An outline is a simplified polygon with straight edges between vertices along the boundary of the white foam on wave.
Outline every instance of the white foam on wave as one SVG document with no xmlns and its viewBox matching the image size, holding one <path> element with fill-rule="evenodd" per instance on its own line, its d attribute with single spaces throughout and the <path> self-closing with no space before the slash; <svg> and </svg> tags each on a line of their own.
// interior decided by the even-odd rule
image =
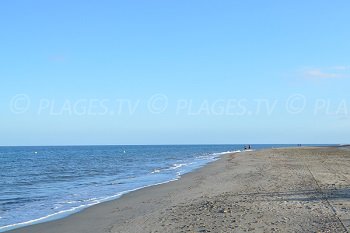
<svg viewBox="0 0 350 233">
<path fill-rule="evenodd" d="M 82 201 L 66 201 L 62 203 L 66 204 L 73 204 L 81 202 Z"/>
<path fill-rule="evenodd" d="M 212 154 L 218 156 L 219 155 L 223 155 L 227 154 L 238 153 L 243 152 L 240 150 L 237 150 L 233 151 L 229 151 L 216 153 Z"/>
<path fill-rule="evenodd" d="M 163 171 L 175 170 L 180 168 L 183 167 L 188 166 L 194 163 L 174 163 L 176 164 L 172 164 L 170 167 L 162 169 L 155 169 L 150 173 L 152 174 L 159 173 Z"/>
<path fill-rule="evenodd" d="M 172 164 L 174 165 L 168 169 L 171 169 L 172 170 L 180 168 L 184 166 L 185 166 L 189 165 L 185 163 L 179 163 L 181 164 L 174 163 L 176 164 Z"/>
<path fill-rule="evenodd" d="M 162 170 L 159 169 L 155 169 L 150 173 L 155 174 L 153 173 L 158 173 Z"/>
<path fill-rule="evenodd" d="M 210 162 L 212 162 L 216 160 L 222 155 L 234 153 L 239 153 L 243 151 L 239 150 L 236 150 L 234 151 L 230 151 L 215 153 L 205 155 L 201 155 L 194 158 L 205 161 L 206 161 L 205 163 L 198 167 L 201 167 L 205 165 Z M 163 171 L 175 170 L 179 169 L 183 167 L 192 166 L 190 165 L 196 164 L 196 163 L 198 160 L 194 162 L 182 163 L 176 163 L 171 166 L 171 167 L 160 169 L 154 169 L 151 173 L 151 174 L 160 173 Z"/>
</svg>

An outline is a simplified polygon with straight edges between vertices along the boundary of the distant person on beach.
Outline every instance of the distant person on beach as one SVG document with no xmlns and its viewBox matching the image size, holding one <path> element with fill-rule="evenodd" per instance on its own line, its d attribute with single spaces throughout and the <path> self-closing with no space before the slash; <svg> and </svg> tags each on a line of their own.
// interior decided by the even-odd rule
<svg viewBox="0 0 350 233">
<path fill-rule="evenodd" d="M 250 150 L 251 149 L 251 145 L 245 145 L 244 148 L 244 150 Z"/>
</svg>

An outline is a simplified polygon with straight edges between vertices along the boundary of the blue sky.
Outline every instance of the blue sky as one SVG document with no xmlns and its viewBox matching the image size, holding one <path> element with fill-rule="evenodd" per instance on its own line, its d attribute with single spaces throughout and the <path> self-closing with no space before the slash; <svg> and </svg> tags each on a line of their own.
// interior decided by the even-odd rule
<svg viewBox="0 0 350 233">
<path fill-rule="evenodd" d="M 250 143 L 349 143 L 350 118 L 350 58 L 349 1 L 202 1 L 48 1 L 26 1 L 6 0 L 0 2 L 0 84 L 0 145 L 130 144 Z"/>
</svg>

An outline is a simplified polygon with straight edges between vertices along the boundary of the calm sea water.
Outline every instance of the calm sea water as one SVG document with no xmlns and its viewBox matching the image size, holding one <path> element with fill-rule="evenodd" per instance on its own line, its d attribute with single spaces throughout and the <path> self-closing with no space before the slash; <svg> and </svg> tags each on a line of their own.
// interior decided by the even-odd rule
<svg viewBox="0 0 350 233">
<path fill-rule="evenodd" d="M 0 147 L 0 232 L 27 225 L 52 220 L 66 216 L 89 206 L 105 201 L 117 198 L 126 193 L 144 187 L 178 179 L 183 174 L 189 172 L 217 159 L 223 152 L 241 150 L 243 145 L 187 145 L 185 146 L 79 146 L 45 147 Z M 289 145 L 253 145 L 253 149 L 276 147 Z"/>
</svg>

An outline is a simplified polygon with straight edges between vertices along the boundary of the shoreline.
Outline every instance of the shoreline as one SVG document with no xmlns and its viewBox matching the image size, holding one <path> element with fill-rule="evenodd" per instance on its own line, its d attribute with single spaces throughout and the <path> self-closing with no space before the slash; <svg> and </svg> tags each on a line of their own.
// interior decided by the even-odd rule
<svg viewBox="0 0 350 233">
<path fill-rule="evenodd" d="M 347 168 L 350 163 L 350 151 L 329 147 L 306 147 L 304 148 L 284 148 L 266 149 L 257 151 L 223 155 L 217 160 L 189 173 L 185 174 L 178 180 L 164 184 L 143 188 L 126 194 L 117 199 L 101 203 L 90 207 L 62 219 L 23 227 L 5 232 L 20 233 L 56 233 L 63 232 L 67 233 L 126 232 L 234 232 L 250 231 L 255 232 L 303 232 L 315 231 L 348 232 L 350 225 L 350 175 Z"/>
<path fill-rule="evenodd" d="M 183 174 L 179 175 L 173 179 L 162 182 L 151 184 L 133 189 L 121 192 L 113 196 L 104 198 L 108 200 L 103 200 L 95 204 L 87 205 L 83 207 L 74 207 L 71 211 L 71 209 L 41 217 L 42 218 L 30 220 L 25 222 L 8 225 L 8 229 L 0 230 L 0 232 L 5 232 L 3 233 L 11 232 L 36 225 L 48 223 L 58 221 L 72 216 L 80 213 L 95 206 L 107 203 L 116 201 L 123 197 L 123 196 L 128 195 L 133 192 L 136 192 L 144 189 L 151 188 L 156 186 L 163 185 L 177 181 L 181 179 L 188 174 L 195 172 L 219 160 L 224 156 L 230 154 L 235 154 L 243 151 L 227 151 L 225 152 L 214 153 L 219 157 L 213 159 L 212 161 L 209 161 L 203 165 Z M 56 215 L 58 217 L 52 217 Z"/>
</svg>

